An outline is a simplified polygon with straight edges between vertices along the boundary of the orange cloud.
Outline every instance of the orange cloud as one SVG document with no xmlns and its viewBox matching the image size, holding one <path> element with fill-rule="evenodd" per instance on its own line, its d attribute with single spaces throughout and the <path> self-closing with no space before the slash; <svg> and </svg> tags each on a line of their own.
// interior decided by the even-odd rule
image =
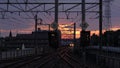
<svg viewBox="0 0 120 68">
<path fill-rule="evenodd" d="M 70 37 L 73 38 L 74 31 L 73 31 L 74 29 L 73 29 L 73 23 L 69 23 L 70 24 L 60 25 L 60 28 L 59 28 L 61 30 L 61 33 L 62 33 L 62 38 L 70 38 Z M 22 29 L 13 29 L 13 30 L 11 30 L 13 34 L 16 35 L 17 33 L 23 33 L 24 34 L 24 33 L 31 33 L 32 31 L 34 31 L 34 26 L 31 25 L 31 27 L 25 28 L 24 29 L 22 28 Z M 76 28 L 76 38 L 79 38 L 80 37 L 80 31 L 81 31 L 81 28 Z M 0 32 L 3 33 L 3 36 L 6 33 L 7 37 L 10 31 L 10 30 L 1 29 Z M 91 31 L 91 35 L 93 35 L 95 33 L 96 34 L 99 35 L 99 30 L 93 30 Z M 40 27 L 41 28 L 41 30 L 48 30 L 48 26 L 42 26 Z M 120 28 L 114 27 L 114 28 L 111 28 L 111 30 L 115 31 L 116 30 L 120 29 Z M 103 34 L 105 32 L 105 30 L 103 30 Z M 71 26 L 71 27 L 68 27 L 68 25 Z M 68 28 L 65 28 L 65 27 L 68 27 Z M 72 27 L 72 28 L 71 27 Z M 68 34 L 68 35 L 67 35 Z"/>
</svg>

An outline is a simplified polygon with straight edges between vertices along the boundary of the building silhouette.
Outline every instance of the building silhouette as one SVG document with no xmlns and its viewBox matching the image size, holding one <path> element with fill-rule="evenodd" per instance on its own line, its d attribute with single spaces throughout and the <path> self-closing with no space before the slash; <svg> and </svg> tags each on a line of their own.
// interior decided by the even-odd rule
<svg viewBox="0 0 120 68">
<path fill-rule="evenodd" d="M 30 34 L 17 34 L 17 35 L 13 37 L 11 31 L 10 32 L 9 36 L 4 38 L 4 43 L 3 41 L 4 47 L 9 48 L 21 48 L 24 43 L 24 46 L 27 48 L 41 47 L 48 46 L 49 45 L 48 34 L 49 31 L 44 31 L 38 30 L 40 31 L 33 32 Z"/>
</svg>

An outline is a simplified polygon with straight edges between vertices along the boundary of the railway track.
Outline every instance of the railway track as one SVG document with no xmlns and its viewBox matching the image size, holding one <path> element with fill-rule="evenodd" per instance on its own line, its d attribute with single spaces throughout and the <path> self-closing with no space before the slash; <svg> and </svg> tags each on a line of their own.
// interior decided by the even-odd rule
<svg viewBox="0 0 120 68">
<path fill-rule="evenodd" d="M 62 53 L 58 55 L 61 57 L 62 61 L 63 59 L 70 67 L 71 68 L 82 68 L 82 63 L 81 65 L 80 60 L 76 59 L 75 58 L 70 52 L 70 49 L 69 49 L 66 51 L 62 54 Z"/>
<path fill-rule="evenodd" d="M 38 67 L 41 68 L 39 67 L 46 68 L 82 68 L 83 67 L 79 60 L 77 59 L 75 59 L 74 55 L 71 54 L 70 52 L 71 52 L 69 48 L 66 47 L 59 49 L 58 50 L 53 56 L 51 59 L 51 60 L 53 60 L 47 63 L 45 63 L 46 65 Z"/>
<path fill-rule="evenodd" d="M 21 59 L 16 59 L 10 62 L 9 60 L 7 63 L 7 61 L 1 64 L 0 63 L 0 68 L 20 68 L 28 64 L 38 60 L 42 58 L 44 56 L 46 56 L 46 54 L 44 54 L 35 56 L 20 58 Z"/>
<path fill-rule="evenodd" d="M 60 48 L 56 49 L 58 50 L 53 50 L 53 52 L 48 53 L 45 55 L 38 56 L 26 59 L 21 60 L 8 64 L 5 65 L 1 67 L 0 68 L 83 68 L 83 64 L 81 62 L 83 61 L 73 55 L 72 53 L 71 55 L 71 50 L 67 47 L 62 47 Z"/>
</svg>

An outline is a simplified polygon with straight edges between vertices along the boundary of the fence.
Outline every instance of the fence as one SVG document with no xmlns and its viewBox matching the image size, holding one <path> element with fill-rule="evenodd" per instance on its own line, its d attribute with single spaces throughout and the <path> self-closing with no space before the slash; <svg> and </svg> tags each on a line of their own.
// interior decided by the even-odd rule
<svg viewBox="0 0 120 68">
<path fill-rule="evenodd" d="M 96 55 L 96 60 L 97 64 L 103 67 L 110 68 L 120 68 L 120 58 L 113 57 L 101 55 Z"/>
<path fill-rule="evenodd" d="M 0 60 L 5 60 L 9 59 L 22 57 L 34 55 L 35 53 L 35 49 L 30 49 L 28 50 L 18 50 L 6 51 L 0 52 Z"/>
</svg>

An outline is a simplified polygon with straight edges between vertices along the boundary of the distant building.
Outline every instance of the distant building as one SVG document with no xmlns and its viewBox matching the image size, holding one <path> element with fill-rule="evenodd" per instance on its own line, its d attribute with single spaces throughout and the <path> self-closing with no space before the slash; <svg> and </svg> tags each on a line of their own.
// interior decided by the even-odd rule
<svg viewBox="0 0 120 68">
<path fill-rule="evenodd" d="M 102 36 L 102 46 L 107 46 L 120 47 L 120 30 L 116 30 L 118 31 L 108 31 L 104 32 L 104 34 Z M 91 37 L 91 45 L 98 45 L 99 43 L 99 36 L 95 35 L 94 33 Z"/>
<path fill-rule="evenodd" d="M 93 45 L 98 45 L 99 41 L 99 36 L 98 36 L 95 34 L 94 33 L 91 37 L 90 44 Z"/>
<path fill-rule="evenodd" d="M 48 46 L 49 45 L 48 36 L 48 32 L 50 31 L 36 31 L 38 32 L 33 32 L 30 34 L 18 34 L 14 37 L 13 37 L 11 32 L 10 31 L 9 37 L 5 37 L 4 40 L 4 46 L 8 48 L 21 48 L 24 43 L 24 46 L 27 48 L 31 48 L 44 46 Z"/>
<path fill-rule="evenodd" d="M 9 37 L 12 37 L 12 32 L 10 30 Z"/>
<path fill-rule="evenodd" d="M 106 31 L 103 35 L 103 43 L 105 46 L 109 46 L 120 47 L 120 30 L 116 30 L 118 31 Z"/>
<path fill-rule="evenodd" d="M 4 40 L 2 39 L 4 38 L 0 37 L 0 48 L 3 47 L 3 44 L 2 44 Z"/>
<path fill-rule="evenodd" d="M 115 43 L 114 42 L 115 46 L 120 47 L 120 30 L 118 30 L 113 34 L 115 35 L 114 39 Z"/>
</svg>

